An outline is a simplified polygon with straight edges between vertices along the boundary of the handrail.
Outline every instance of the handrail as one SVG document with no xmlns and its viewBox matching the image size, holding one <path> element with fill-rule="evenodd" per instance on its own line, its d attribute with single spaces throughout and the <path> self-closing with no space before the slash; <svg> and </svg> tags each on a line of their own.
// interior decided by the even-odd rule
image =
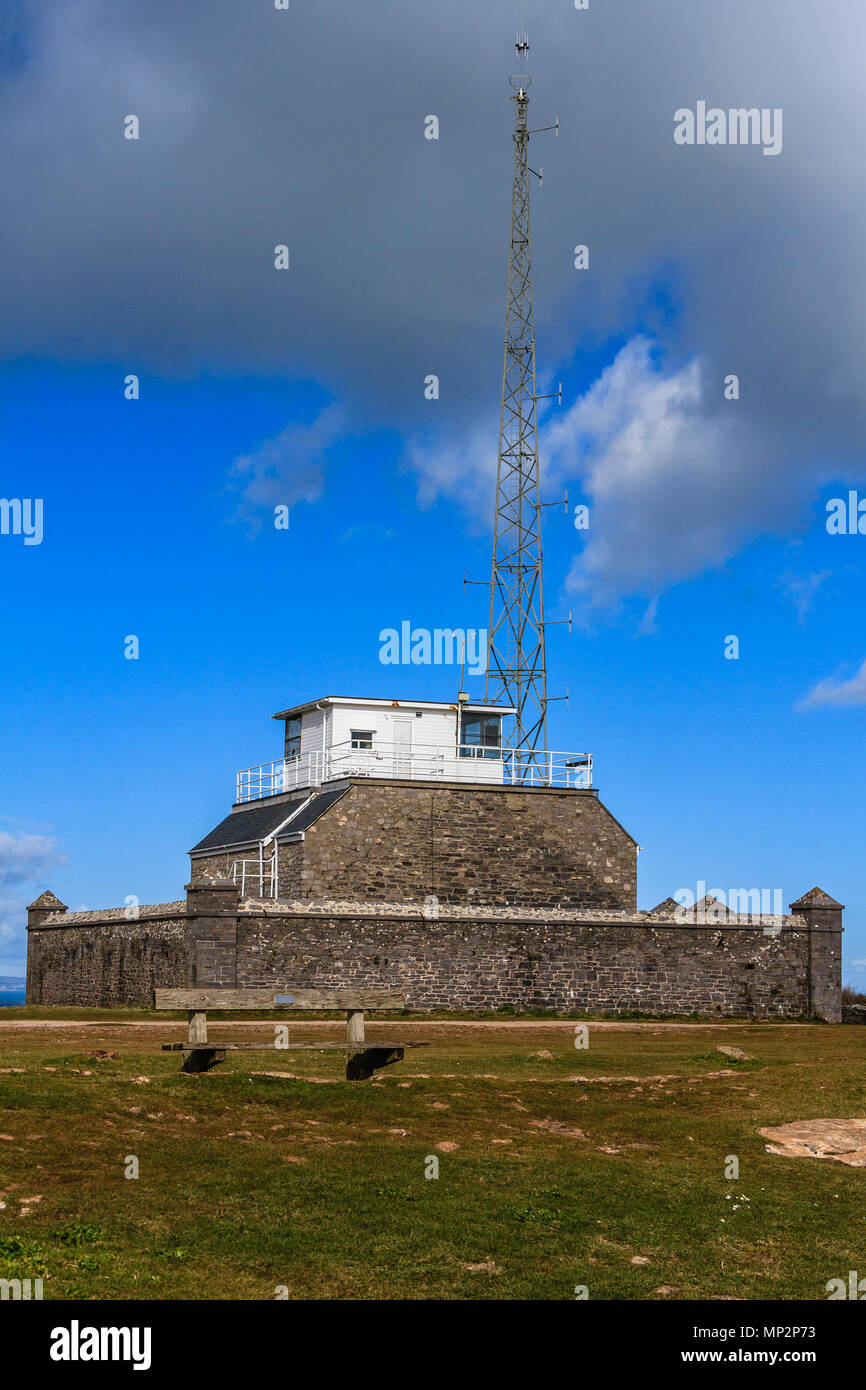
<svg viewBox="0 0 866 1390">
<path fill-rule="evenodd" d="M 350 739 L 324 750 L 317 749 L 288 760 L 279 760 L 245 769 L 237 773 L 237 803 L 252 801 L 294 790 L 316 786 L 346 776 L 367 776 L 411 780 L 442 780 L 481 784 L 589 788 L 593 785 L 593 759 L 591 754 L 467 744 L 456 746 L 414 744 L 411 748 L 374 739 L 370 748 L 353 747 Z"/>
</svg>

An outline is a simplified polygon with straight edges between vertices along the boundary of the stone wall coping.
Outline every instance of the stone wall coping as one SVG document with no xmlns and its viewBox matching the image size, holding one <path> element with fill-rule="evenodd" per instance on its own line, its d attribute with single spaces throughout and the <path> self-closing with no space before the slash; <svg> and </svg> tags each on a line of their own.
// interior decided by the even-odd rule
<svg viewBox="0 0 866 1390">
<path fill-rule="evenodd" d="M 752 929 L 770 927 L 791 930 L 808 930 L 809 925 L 804 917 L 785 914 L 768 915 L 728 914 L 725 920 L 709 919 L 705 921 L 681 920 L 673 915 L 663 916 L 650 910 L 554 907 L 521 907 L 439 904 L 438 920 L 462 921 L 546 922 L 552 921 L 674 928 L 691 927 L 716 929 L 727 928 Z M 284 900 L 258 899 L 247 897 L 238 904 L 241 915 L 263 915 L 269 918 L 284 916 L 351 918 L 374 917 L 402 920 L 417 918 L 435 923 L 436 917 L 427 917 L 421 903 L 409 904 L 345 900 Z"/>
<path fill-rule="evenodd" d="M 826 927 L 815 927 L 803 916 L 795 914 L 756 915 L 732 913 L 702 921 L 660 914 L 656 911 L 596 908 L 501 906 L 458 904 L 439 904 L 437 917 L 428 915 L 421 903 L 404 903 L 345 900 L 284 900 L 258 899 L 247 897 L 237 905 L 240 916 L 324 918 L 372 918 L 427 921 L 434 925 L 436 920 L 478 922 L 603 924 L 667 929 L 752 930 L 770 928 L 801 931 L 826 931 Z M 50 914 L 29 930 L 37 930 L 104 925 L 110 922 L 133 927 L 137 922 L 178 918 L 193 920 L 184 899 L 175 902 L 138 906 L 135 917 L 126 915 L 129 909 L 120 908 Z"/>
<path fill-rule="evenodd" d="M 187 907 L 185 899 L 176 902 L 148 905 L 139 905 L 134 916 L 126 915 L 132 909 L 121 907 L 107 909 L 77 912 L 55 913 L 46 917 L 30 930 L 56 929 L 61 927 L 95 925 L 116 922 L 131 926 L 141 920 L 160 920 L 187 916 Z"/>
</svg>

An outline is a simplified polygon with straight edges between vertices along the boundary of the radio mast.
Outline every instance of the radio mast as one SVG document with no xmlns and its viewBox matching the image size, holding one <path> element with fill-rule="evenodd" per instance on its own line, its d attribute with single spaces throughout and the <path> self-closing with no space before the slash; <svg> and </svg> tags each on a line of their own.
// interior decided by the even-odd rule
<svg viewBox="0 0 866 1390">
<path fill-rule="evenodd" d="M 547 747 L 547 693 L 542 573 L 541 513 L 537 429 L 529 187 L 530 173 L 542 179 L 528 164 L 529 139 L 528 114 L 530 77 L 524 72 L 529 44 L 524 32 L 515 43 L 521 71 L 510 79 L 514 109 L 514 160 L 507 303 L 495 510 L 485 702 L 514 705 L 516 717 L 503 732 L 503 745 L 520 751 L 520 775 L 531 778 L 534 762 L 541 762 Z"/>
</svg>

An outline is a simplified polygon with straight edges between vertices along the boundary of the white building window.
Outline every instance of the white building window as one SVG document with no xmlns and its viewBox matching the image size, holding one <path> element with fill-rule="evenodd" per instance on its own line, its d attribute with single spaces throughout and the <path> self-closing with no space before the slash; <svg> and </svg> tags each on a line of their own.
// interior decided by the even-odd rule
<svg viewBox="0 0 866 1390">
<path fill-rule="evenodd" d="M 373 741 L 374 735 L 373 731 L 369 731 L 351 730 L 350 736 L 352 749 L 372 751 L 373 746 Z"/>
<path fill-rule="evenodd" d="M 296 760 L 300 757 L 301 735 L 301 718 L 293 718 L 286 721 L 285 760 L 290 761 Z"/>
<path fill-rule="evenodd" d="M 498 751 L 501 739 L 500 717 L 484 715 L 465 715 L 462 723 L 460 757 L 496 758 L 500 756 Z"/>
</svg>

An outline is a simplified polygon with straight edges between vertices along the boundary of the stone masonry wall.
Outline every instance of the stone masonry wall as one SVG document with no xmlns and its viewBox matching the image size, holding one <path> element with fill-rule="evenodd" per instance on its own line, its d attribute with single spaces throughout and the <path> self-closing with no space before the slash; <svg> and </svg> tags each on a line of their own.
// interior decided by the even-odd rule
<svg viewBox="0 0 866 1390">
<path fill-rule="evenodd" d="M 430 894 L 447 903 L 628 908 L 636 905 L 636 844 L 592 792 L 560 789 L 511 790 L 500 787 L 430 787 L 407 783 L 354 781 L 344 797 L 305 833 L 300 896 L 307 899 L 345 898 L 420 903 Z"/>
<path fill-rule="evenodd" d="M 409 1007 L 449 1009 L 543 1008 L 566 1011 L 674 1013 L 774 1018 L 806 1016 L 809 1011 L 808 965 L 810 933 L 805 923 L 789 917 L 779 934 L 766 934 L 761 926 L 715 928 L 666 923 L 622 913 L 540 915 L 532 919 L 459 913 L 429 921 L 419 915 L 387 917 L 312 913 L 284 908 L 264 918 L 253 910 L 240 916 L 238 940 L 238 985 L 255 986 L 279 983 L 301 986 L 378 985 L 404 989 Z"/>
<path fill-rule="evenodd" d="M 126 919 L 122 911 L 70 914 L 70 922 L 48 923 L 28 932 L 27 1002 L 105 1007 L 124 1005 L 151 1006 L 154 987 L 176 987 L 187 975 L 187 934 L 186 905 L 183 901 L 154 908 L 140 908 L 138 919 Z"/>
<path fill-rule="evenodd" d="M 94 1005 L 149 1004 L 154 986 L 376 986 L 402 988 L 409 1007 L 447 1009 L 545 1008 L 562 1011 L 671 1013 L 768 1018 L 819 1016 L 835 1022 L 841 1018 L 841 911 L 754 919 L 730 917 L 722 924 L 690 923 L 644 911 L 441 907 L 437 919 L 397 904 L 350 902 L 240 903 L 233 883 L 190 884 L 187 902 L 141 909 L 138 921 L 126 921 L 121 912 L 68 914 L 31 912 L 28 959 L 28 1002 Z"/>
<path fill-rule="evenodd" d="M 247 874 L 250 875 L 250 866 L 257 871 L 258 855 L 257 849 L 249 848 L 191 857 L 190 877 L 193 883 L 211 877 L 232 877 L 233 865 L 238 864 L 236 881 L 241 882 L 240 860 L 248 861 Z M 278 860 L 278 897 L 282 899 L 293 899 L 301 897 L 304 842 L 299 841 L 284 841 L 279 845 Z M 265 862 L 265 871 L 267 876 L 271 851 L 269 846 Z M 257 877 L 251 877 L 247 881 L 257 884 Z"/>
<path fill-rule="evenodd" d="M 241 851 L 237 850 L 194 857 L 190 858 L 190 881 L 195 882 L 206 878 L 221 877 L 231 877 L 232 867 L 236 861 L 257 859 L 257 850 L 250 848 Z"/>
<path fill-rule="evenodd" d="M 278 898 L 285 900 L 293 900 L 303 896 L 302 880 L 303 858 L 306 845 L 305 841 L 281 842 L 278 851 Z"/>
</svg>

